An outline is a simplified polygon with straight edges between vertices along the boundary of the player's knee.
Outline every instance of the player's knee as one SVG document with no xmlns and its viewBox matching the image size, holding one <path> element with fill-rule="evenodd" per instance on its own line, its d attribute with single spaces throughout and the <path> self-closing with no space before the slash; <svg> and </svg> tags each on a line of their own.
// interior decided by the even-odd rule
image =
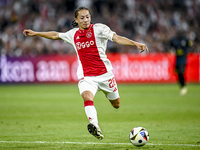
<svg viewBox="0 0 200 150">
<path fill-rule="evenodd" d="M 84 101 L 89 100 L 93 100 L 94 96 L 93 95 L 90 91 L 84 91 L 81 95 L 84 100 Z"/>
</svg>

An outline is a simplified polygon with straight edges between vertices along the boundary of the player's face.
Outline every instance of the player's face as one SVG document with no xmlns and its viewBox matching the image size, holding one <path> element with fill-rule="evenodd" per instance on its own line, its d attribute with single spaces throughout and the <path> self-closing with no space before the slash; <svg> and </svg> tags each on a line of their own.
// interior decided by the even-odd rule
<svg viewBox="0 0 200 150">
<path fill-rule="evenodd" d="M 80 10 L 78 13 L 77 19 L 76 17 L 75 19 L 78 24 L 80 29 L 83 30 L 89 28 L 91 20 L 91 16 L 88 10 Z"/>
</svg>

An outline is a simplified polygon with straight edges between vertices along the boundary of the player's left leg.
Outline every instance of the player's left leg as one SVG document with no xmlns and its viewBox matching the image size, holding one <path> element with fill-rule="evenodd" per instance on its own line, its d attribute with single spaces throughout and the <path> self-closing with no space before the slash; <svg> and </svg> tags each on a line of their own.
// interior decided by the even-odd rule
<svg viewBox="0 0 200 150">
<path fill-rule="evenodd" d="M 180 85 L 181 85 L 180 95 L 182 96 L 187 94 L 187 87 L 186 87 L 184 75 L 181 73 L 179 73 L 178 76 Z"/>
<path fill-rule="evenodd" d="M 108 72 L 105 76 L 101 76 L 101 80 L 99 81 L 101 81 L 99 85 L 99 87 L 104 93 L 107 98 L 110 102 L 113 107 L 117 109 L 120 107 L 120 98 L 117 85 L 115 78 L 112 72 Z"/>
<path fill-rule="evenodd" d="M 178 73 L 179 82 L 181 86 L 182 89 L 185 85 L 185 81 L 184 76 L 182 73 Z"/>
<path fill-rule="evenodd" d="M 179 67 L 178 73 L 178 77 L 181 88 L 180 95 L 182 95 L 182 96 L 186 94 L 187 92 L 187 90 L 185 80 L 184 74 L 185 70 L 185 64 L 181 64 Z"/>
<path fill-rule="evenodd" d="M 112 106 L 117 109 L 120 107 L 120 98 L 118 97 L 117 99 L 113 100 L 109 100 Z"/>
</svg>

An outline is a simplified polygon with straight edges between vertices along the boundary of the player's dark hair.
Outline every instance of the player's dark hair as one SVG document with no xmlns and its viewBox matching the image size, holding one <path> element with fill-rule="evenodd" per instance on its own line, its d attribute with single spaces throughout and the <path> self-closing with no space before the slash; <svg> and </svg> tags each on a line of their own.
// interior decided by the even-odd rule
<svg viewBox="0 0 200 150">
<path fill-rule="evenodd" d="M 78 14 L 79 11 L 82 10 L 88 10 L 91 16 L 91 13 L 89 9 L 85 7 L 78 7 L 74 12 L 74 17 L 77 18 Z M 72 27 L 77 27 L 78 25 L 79 24 L 75 22 L 77 21 L 73 20 L 71 23 Z"/>
</svg>

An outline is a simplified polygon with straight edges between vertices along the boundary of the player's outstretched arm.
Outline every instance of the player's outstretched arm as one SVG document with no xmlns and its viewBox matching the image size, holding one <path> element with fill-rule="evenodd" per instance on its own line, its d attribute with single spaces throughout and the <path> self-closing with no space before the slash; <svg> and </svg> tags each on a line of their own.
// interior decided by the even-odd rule
<svg viewBox="0 0 200 150">
<path fill-rule="evenodd" d="M 59 33 L 54 31 L 46 32 L 36 32 L 32 30 L 28 29 L 25 29 L 23 32 L 23 33 L 26 37 L 27 35 L 30 36 L 39 36 L 50 39 L 56 40 L 60 39 L 59 34 Z"/>
<path fill-rule="evenodd" d="M 136 47 L 140 50 L 140 54 L 141 53 L 146 50 L 148 54 L 149 52 L 149 51 L 146 45 L 145 44 L 136 42 L 129 39 L 125 37 L 120 36 L 116 34 L 114 34 L 113 37 L 113 41 L 117 43 L 122 45 L 133 46 L 138 46 Z"/>
</svg>

